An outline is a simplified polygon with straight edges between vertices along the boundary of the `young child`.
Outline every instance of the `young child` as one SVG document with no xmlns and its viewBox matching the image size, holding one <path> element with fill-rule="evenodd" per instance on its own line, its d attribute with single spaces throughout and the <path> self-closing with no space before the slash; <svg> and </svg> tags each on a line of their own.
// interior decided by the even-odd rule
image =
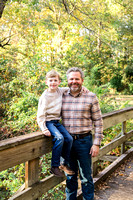
<svg viewBox="0 0 133 200">
<path fill-rule="evenodd" d="M 62 98 L 63 92 L 67 90 L 66 88 L 60 88 L 58 87 L 61 81 L 59 74 L 54 70 L 50 70 L 46 75 L 46 81 L 45 81 L 49 88 L 45 90 L 41 96 L 39 100 L 37 116 L 37 121 L 39 126 L 44 134 L 49 137 L 52 135 L 53 143 L 52 153 L 51 168 L 51 172 L 55 175 L 60 177 L 64 176 L 64 174 L 61 170 L 65 172 L 70 175 L 74 174 L 74 172 L 68 167 L 70 152 L 73 140 L 73 138 L 72 137 L 60 122 L 59 123 L 60 118 L 62 103 Z M 64 159 L 64 163 L 60 166 L 60 159 L 61 155 Z"/>
</svg>

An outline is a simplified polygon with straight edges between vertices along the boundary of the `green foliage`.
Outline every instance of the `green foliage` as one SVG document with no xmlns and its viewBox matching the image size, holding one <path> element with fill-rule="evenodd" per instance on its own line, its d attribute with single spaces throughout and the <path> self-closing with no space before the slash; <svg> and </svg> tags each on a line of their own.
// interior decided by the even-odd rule
<svg viewBox="0 0 133 200">
<path fill-rule="evenodd" d="M 48 70 L 54 67 L 65 72 L 70 66 L 80 66 L 86 73 L 86 75 L 91 77 L 92 85 L 99 85 L 106 84 L 111 81 L 112 87 L 117 89 L 119 91 L 125 90 L 130 93 L 132 91 L 127 83 L 131 81 L 131 67 L 132 54 L 131 49 L 132 33 L 131 12 L 129 8 L 131 1 L 125 2 L 123 7 L 120 3 L 99 1 L 101 2 L 94 1 L 84 2 L 84 4 L 77 0 L 72 3 L 71 1 L 66 3 L 68 7 L 72 12 L 70 16 L 66 11 L 64 4 L 59 1 L 43 1 L 11 1 L 6 5 L 0 25 L 2 28 L 0 33 L 2 41 L 8 42 L 8 33 L 12 33 L 10 40 L 11 45 L 4 49 L 1 48 L 0 54 L 5 56 L 2 66 L 10 66 L 10 69 L 16 70 L 16 75 L 10 75 L 12 82 L 8 92 L 13 96 L 19 93 L 14 87 L 20 86 L 31 92 L 33 90 L 40 95 L 42 90 L 40 86 L 45 87 L 44 81 L 42 78 Z M 118 67 L 120 72 L 121 77 L 118 76 Z"/>
<path fill-rule="evenodd" d="M 17 75 L 17 71 L 14 67 L 13 69 L 10 64 L 11 60 L 4 58 L 6 59 L 2 58 L 0 60 L 0 92 L 2 96 L 1 97 L 1 102 L 3 102 L 11 99 L 13 96 L 12 92 L 10 90 L 10 82 L 14 81 L 13 80 Z"/>
<path fill-rule="evenodd" d="M 24 182 L 25 173 L 24 172 L 24 166 L 25 165 L 21 164 L 19 165 L 18 165 L 12 168 L 10 168 L 7 170 L 0 172 L 0 190 L 1 200 L 4 200 L 9 198 L 14 193 L 15 193 Z"/>
<path fill-rule="evenodd" d="M 123 88 L 122 80 L 122 76 L 119 74 L 117 74 L 114 76 L 113 77 L 110 82 L 110 83 L 112 87 L 117 89 L 117 91 L 121 91 Z"/>
<path fill-rule="evenodd" d="M 44 178 L 50 175 L 50 170 L 49 170 L 51 167 L 51 162 L 52 152 L 51 152 L 47 154 L 46 154 L 40 158 L 40 169 L 41 167 L 40 179 Z"/>
<path fill-rule="evenodd" d="M 65 185 L 61 184 L 59 185 L 58 185 L 52 189 L 48 191 L 45 195 L 42 195 L 41 199 L 44 200 L 44 199 L 47 200 L 51 199 L 52 200 L 57 200 L 55 199 L 61 200 L 66 199 L 65 194 Z"/>
<path fill-rule="evenodd" d="M 91 72 L 91 76 L 90 77 L 92 81 L 92 84 L 95 85 L 100 86 L 102 82 L 101 81 L 101 76 L 102 76 L 101 72 L 101 68 L 103 68 L 103 66 L 96 66 L 92 68 L 90 74 Z"/>
<path fill-rule="evenodd" d="M 129 87 L 130 94 L 133 94 L 133 83 L 131 83 L 130 82 Z"/>
<path fill-rule="evenodd" d="M 34 130 L 35 130 L 37 126 L 36 123 L 36 115 L 37 111 L 38 99 L 33 93 L 22 92 L 22 97 L 18 98 L 15 97 L 11 103 L 11 105 L 8 111 L 8 126 L 10 126 L 15 130 L 13 131 L 18 131 L 28 126 L 31 131 L 32 126 L 33 128 L 34 126 Z"/>
<path fill-rule="evenodd" d="M 128 65 L 125 70 L 126 76 L 133 79 L 133 65 L 130 63 L 132 65 Z"/>
<path fill-rule="evenodd" d="M 132 39 L 132 23 L 131 0 L 125 1 L 123 5 L 120 0 L 116 1 L 85 1 L 83 2 L 78 0 L 66 1 L 67 7 L 70 12 L 68 13 L 65 6 L 62 1 L 47 0 L 43 1 L 35 0 L 30 1 L 26 0 L 15 0 L 8 1 L 4 10 L 0 23 L 0 85 L 1 103 L 0 108 L 1 122 L 2 139 L 38 130 L 36 119 L 38 99 L 46 87 L 45 82 L 45 76 L 47 72 L 53 68 L 60 72 L 62 77 L 62 81 L 61 86 L 67 86 L 66 76 L 66 72 L 68 68 L 75 66 L 81 67 L 85 74 L 84 85 L 98 96 L 102 112 L 105 113 L 129 106 L 129 101 L 117 101 L 113 95 L 126 94 L 133 94 Z M 1 198 L 8 198 L 10 193 L 15 190 L 11 186 L 20 185 L 20 180 L 15 179 L 17 172 L 9 169 L 0 175 L 2 181 L 5 180 L 4 184 L 0 187 Z M 41 158 L 42 171 L 41 176 L 49 174 L 48 169 L 50 165 L 50 157 L 46 156 Z M 61 189 L 55 188 L 55 193 L 51 189 L 49 193 L 50 198 L 57 199 L 62 198 Z M 107 141 L 112 140 L 118 131 L 117 129 L 107 131 L 106 135 Z M 9 172 L 11 172 L 9 182 L 7 177 Z M 103 162 L 103 168 L 108 163 Z"/>
</svg>

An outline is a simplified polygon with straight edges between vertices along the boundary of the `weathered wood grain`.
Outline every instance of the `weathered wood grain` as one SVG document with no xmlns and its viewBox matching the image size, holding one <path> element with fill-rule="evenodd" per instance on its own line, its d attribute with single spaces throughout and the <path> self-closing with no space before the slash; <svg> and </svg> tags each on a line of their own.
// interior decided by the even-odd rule
<svg viewBox="0 0 133 200">
<path fill-rule="evenodd" d="M 11 200 L 34 200 L 39 197 L 43 194 L 45 193 L 52 188 L 65 180 L 65 176 L 64 178 L 59 178 L 58 176 L 58 178 L 52 175 L 48 177 L 35 184 L 32 185 L 32 187 L 29 187 L 23 191 L 18 193 L 12 197 L 8 199 Z"/>
<path fill-rule="evenodd" d="M 32 160 L 41 156 L 44 154 L 48 153 L 52 148 L 52 143 L 51 139 L 47 138 L 41 138 L 43 139 L 33 140 L 26 143 L 22 143 L 23 140 L 21 140 L 21 144 L 14 145 L 14 147 L 6 148 L 0 151 L 0 171 L 7 169 L 16 165 L 19 164 L 23 163 L 27 161 Z"/>
<path fill-rule="evenodd" d="M 104 130 L 118 124 L 133 118 L 133 107 L 131 107 L 131 108 L 119 110 L 120 111 L 116 111 L 106 114 L 103 115 L 103 128 Z"/>
</svg>

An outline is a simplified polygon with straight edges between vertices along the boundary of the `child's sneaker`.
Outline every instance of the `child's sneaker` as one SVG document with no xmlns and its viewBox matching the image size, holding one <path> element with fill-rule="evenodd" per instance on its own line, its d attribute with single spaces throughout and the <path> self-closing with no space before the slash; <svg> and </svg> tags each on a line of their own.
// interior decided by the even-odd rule
<svg viewBox="0 0 133 200">
<path fill-rule="evenodd" d="M 60 171 L 59 167 L 51 167 L 51 168 L 50 172 L 56 176 L 60 177 L 64 177 L 64 173 Z"/>
</svg>

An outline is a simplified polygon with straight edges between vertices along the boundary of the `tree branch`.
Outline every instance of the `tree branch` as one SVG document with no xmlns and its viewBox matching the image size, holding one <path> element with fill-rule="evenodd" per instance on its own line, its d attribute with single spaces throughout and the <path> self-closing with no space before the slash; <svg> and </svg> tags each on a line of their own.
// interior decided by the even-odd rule
<svg viewBox="0 0 133 200">
<path fill-rule="evenodd" d="M 95 32 L 94 33 L 96 32 L 92 30 L 85 26 L 82 20 L 81 20 L 73 14 L 73 12 L 76 7 L 76 6 L 73 5 L 73 9 L 70 11 L 69 7 L 66 1 L 67 0 L 62 0 L 64 6 L 68 14 L 75 18 L 82 26 L 91 32 Z"/>
<path fill-rule="evenodd" d="M 93 30 L 84 25 L 84 22 L 73 14 L 74 9 L 76 8 L 77 10 L 76 6 L 75 6 L 72 4 L 70 4 L 74 6 L 74 7 L 70 12 L 69 6 L 67 2 L 67 0 L 62 0 L 63 6 L 64 4 L 65 9 L 69 15 L 70 15 L 76 19 L 84 28 L 88 30 L 88 31 L 93 33 L 95 37 L 99 39 L 99 37 L 97 33 Z M 104 41 L 100 39 L 103 43 L 107 45 L 112 49 L 112 46 Z M 79 11 L 82 13 L 80 10 Z"/>
<path fill-rule="evenodd" d="M 5 46 L 10 45 L 9 43 L 12 36 L 16 34 L 11 35 L 11 30 L 12 30 L 12 27 L 14 27 L 12 26 L 9 32 L 9 36 L 0 41 L 0 47 L 5 49 Z M 5 40 L 6 42 L 4 43 Z M 7 41 L 6 40 L 7 40 Z"/>
</svg>

